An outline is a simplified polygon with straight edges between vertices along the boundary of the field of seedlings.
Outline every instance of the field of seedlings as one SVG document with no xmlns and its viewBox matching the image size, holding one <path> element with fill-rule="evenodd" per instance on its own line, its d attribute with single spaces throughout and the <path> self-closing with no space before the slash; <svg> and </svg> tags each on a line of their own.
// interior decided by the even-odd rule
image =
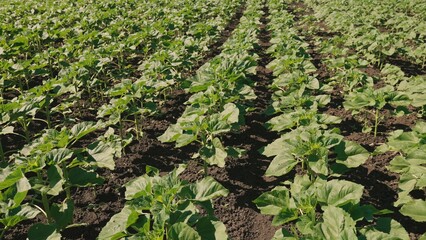
<svg viewBox="0 0 426 240">
<path fill-rule="evenodd" d="M 0 0 L 0 239 L 63 240 L 80 239 L 215 240 L 313 240 L 426 240 L 426 0 L 196 0 L 62 0 Z"/>
</svg>

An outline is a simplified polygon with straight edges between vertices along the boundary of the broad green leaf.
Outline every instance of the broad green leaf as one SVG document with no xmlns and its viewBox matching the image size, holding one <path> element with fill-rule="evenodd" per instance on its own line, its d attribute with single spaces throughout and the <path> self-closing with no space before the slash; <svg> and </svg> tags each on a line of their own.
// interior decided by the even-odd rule
<svg viewBox="0 0 426 240">
<path fill-rule="evenodd" d="M 178 136 L 176 140 L 176 146 L 177 148 L 185 146 L 191 143 L 192 142 L 197 140 L 197 135 L 192 134 L 188 134 L 184 133 Z"/>
<path fill-rule="evenodd" d="M 73 155 L 73 151 L 69 149 L 65 148 L 62 148 L 58 149 L 54 149 L 47 153 L 46 158 L 46 164 L 50 165 L 59 164 L 70 159 Z"/>
<path fill-rule="evenodd" d="M 47 194 L 55 196 L 59 195 L 63 190 L 63 186 L 65 182 L 65 178 L 64 178 L 62 169 L 57 165 L 51 165 L 47 171 L 47 175 L 49 180 L 49 189 L 47 190 Z"/>
<path fill-rule="evenodd" d="M 35 217 L 40 213 L 41 213 L 39 209 L 33 207 L 28 204 L 24 204 L 22 205 L 17 207 L 9 212 L 8 216 L 3 217 L 0 221 L 4 226 L 9 227 L 15 226 L 15 225 L 24 220 L 31 219 Z"/>
<path fill-rule="evenodd" d="M 73 219 L 74 208 L 74 204 L 72 199 L 67 199 L 60 204 L 53 204 L 51 207 L 51 215 L 54 220 L 55 220 L 55 224 L 58 229 L 62 229 L 66 227 L 70 224 L 72 223 Z"/>
<path fill-rule="evenodd" d="M 274 235 L 272 239 L 270 240 L 297 240 L 299 239 L 295 237 L 285 229 L 283 228 L 278 230 L 277 230 Z"/>
<path fill-rule="evenodd" d="M 366 240 L 410 240 L 409 236 L 405 229 L 396 221 L 390 218 L 379 218 L 376 225 L 367 227 L 365 227 L 359 231 L 364 236 Z"/>
<path fill-rule="evenodd" d="M 394 220 L 390 218 L 378 218 L 377 221 L 375 228 L 376 229 L 382 232 L 389 234 L 389 236 L 396 237 L 399 239 L 404 240 L 408 240 L 410 239 L 408 234 L 401 224 Z"/>
<path fill-rule="evenodd" d="M 426 201 L 418 199 L 417 199 L 403 205 L 400 210 L 400 211 L 403 215 L 408 216 L 415 220 L 415 221 L 422 222 L 426 222 Z"/>
<path fill-rule="evenodd" d="M 152 180 L 149 176 L 145 175 L 144 175 L 132 180 L 124 185 L 126 187 L 125 198 L 127 200 L 138 198 L 139 196 L 147 194 L 151 192 L 152 185 Z"/>
<path fill-rule="evenodd" d="M 68 173 L 68 178 L 71 185 L 80 187 L 91 186 L 101 184 L 105 181 L 95 172 L 90 171 L 77 167 L 74 168 L 70 169 Z"/>
<path fill-rule="evenodd" d="M 281 210 L 278 214 L 274 216 L 272 223 L 272 225 L 277 226 L 279 226 L 294 220 L 298 219 L 299 215 L 298 214 L 298 209 L 291 209 L 286 207 L 286 208 L 281 209 Z"/>
<path fill-rule="evenodd" d="M 389 142 L 387 143 L 392 149 L 393 150 L 403 150 L 401 149 L 407 150 L 416 147 L 420 141 L 420 140 L 417 135 L 413 132 L 406 132 L 399 134 L 396 131 L 388 138 Z"/>
<path fill-rule="evenodd" d="M 0 135 L 4 135 L 13 133 L 14 129 L 14 127 L 12 126 L 8 126 L 1 129 L 3 130 L 0 131 Z"/>
<path fill-rule="evenodd" d="M 111 217 L 111 218 L 108 222 L 102 229 L 98 237 L 98 239 L 108 239 L 115 240 L 120 239 L 128 234 L 125 233 L 127 228 L 137 221 L 138 217 L 138 213 L 134 211 L 132 207 L 125 205 L 123 209 L 118 213 Z"/>
<path fill-rule="evenodd" d="M 108 145 L 103 142 L 99 141 L 96 142 L 91 144 L 87 147 L 87 151 L 93 158 L 96 162 L 97 167 L 106 168 L 112 170 L 115 168 L 115 164 L 114 159 L 115 150 Z"/>
<path fill-rule="evenodd" d="M 408 171 L 411 165 L 410 163 L 405 157 L 401 156 L 397 156 L 392 160 L 391 161 L 389 166 L 387 166 L 387 169 L 393 172 L 400 173 Z"/>
<path fill-rule="evenodd" d="M 61 240 L 61 236 L 59 232 L 57 230 L 55 225 L 50 225 L 39 223 L 35 223 L 37 224 L 32 225 L 28 232 L 28 239 L 31 240 Z"/>
<path fill-rule="evenodd" d="M 349 168 L 355 168 L 359 166 L 365 162 L 369 157 L 370 155 L 368 151 L 359 144 L 351 141 L 342 141 L 337 147 L 336 145 L 335 152 L 337 153 L 337 157 L 336 162 L 344 165 Z"/>
<path fill-rule="evenodd" d="M 185 223 L 181 222 L 178 223 L 174 224 L 170 227 L 170 228 L 167 234 L 168 238 L 166 239 L 175 240 L 201 240 L 201 238 L 199 234 L 195 230 Z"/>
<path fill-rule="evenodd" d="M 281 131 L 292 128 L 292 127 L 296 125 L 296 119 L 293 118 L 293 115 L 289 114 L 282 114 L 280 115 L 275 117 L 268 121 L 267 124 L 268 128 L 269 128 L 273 131 Z"/>
<path fill-rule="evenodd" d="M 363 186 L 349 181 L 343 180 L 333 180 L 329 181 L 321 187 L 318 187 L 317 190 L 318 201 L 324 203 L 328 205 L 339 207 L 349 203 L 355 204 L 359 203 L 360 200 L 363 193 Z"/>
<path fill-rule="evenodd" d="M 381 212 L 374 207 L 375 206 L 369 205 L 356 205 L 352 207 L 348 210 L 354 220 L 357 221 L 364 219 L 370 222 L 373 221 L 374 214 L 380 213 Z M 385 211 L 385 213 L 393 213 L 390 211 Z"/>
<path fill-rule="evenodd" d="M 291 153 L 287 152 L 288 153 L 285 152 L 278 154 L 272 161 L 266 171 L 265 176 L 281 176 L 291 171 L 298 162 L 297 161 Z M 280 150 L 283 151 L 283 149 Z"/>
<path fill-rule="evenodd" d="M 279 155 L 281 152 L 285 151 L 286 144 L 285 142 L 287 138 L 285 136 L 281 136 L 281 137 L 277 139 L 271 143 L 266 146 L 262 152 L 262 154 L 268 157 Z"/>
<path fill-rule="evenodd" d="M 238 122 L 239 118 L 239 110 L 235 104 L 231 103 L 228 103 L 223 106 L 224 110 L 220 113 L 220 117 L 222 121 L 226 121 L 228 124 L 232 124 Z"/>
<path fill-rule="evenodd" d="M 285 208 L 289 208 L 289 200 L 290 196 L 289 195 L 289 191 L 286 187 L 280 186 L 279 186 L 268 192 L 266 192 L 262 194 L 257 198 L 253 201 L 259 209 L 260 209 L 262 214 L 271 215 L 275 215 L 279 214 L 282 209 Z"/>
<path fill-rule="evenodd" d="M 327 206 L 322 208 L 324 209 L 323 218 L 324 222 L 320 224 L 321 231 L 324 235 L 325 239 L 345 239 L 350 240 L 357 239 L 355 225 L 356 225 L 355 221 L 351 218 L 349 214 L 342 209 L 334 206 Z"/>
<path fill-rule="evenodd" d="M 204 217 L 197 222 L 196 229 L 202 240 L 227 240 L 228 236 L 226 232 L 226 228 L 224 224 L 222 222 L 209 219 L 205 217 Z"/>
<path fill-rule="evenodd" d="M 78 123 L 71 128 L 70 132 L 75 141 L 76 141 L 88 134 L 92 132 L 97 130 L 98 128 L 95 123 L 91 122 L 80 122 L 82 123 Z"/>
<path fill-rule="evenodd" d="M 412 130 L 421 134 L 426 134 L 426 122 L 424 121 L 418 121 Z"/>
<path fill-rule="evenodd" d="M 211 177 L 209 176 L 197 182 L 194 187 L 194 192 L 196 193 L 195 200 L 200 201 L 205 201 L 213 199 L 220 196 L 227 196 L 229 191 L 225 188 L 219 183 Z"/>
<path fill-rule="evenodd" d="M 317 223 L 316 218 L 315 220 L 307 215 L 301 215 L 296 223 L 296 227 L 299 232 L 303 235 L 308 236 L 306 237 L 310 240 L 315 240 L 324 239 L 323 235 L 319 227 L 320 224 Z"/>
<path fill-rule="evenodd" d="M 20 168 L 12 168 L 9 166 L 7 166 L 7 167 L 0 170 L 0 190 L 2 190 L 11 186 L 18 182 L 20 179 L 24 177 L 24 176 Z"/>
<path fill-rule="evenodd" d="M 227 153 L 222 144 L 219 138 L 214 138 L 211 143 L 210 145 L 202 147 L 200 150 L 200 157 L 209 164 L 212 165 L 216 165 L 220 167 L 224 167 L 225 165 L 225 160 L 227 156 Z"/>
<path fill-rule="evenodd" d="M 23 177 L 16 183 L 16 192 L 13 197 L 14 205 L 10 208 L 14 208 L 19 206 L 25 198 L 27 196 L 27 192 L 31 189 L 31 186 L 29 181 L 27 178 Z"/>
</svg>

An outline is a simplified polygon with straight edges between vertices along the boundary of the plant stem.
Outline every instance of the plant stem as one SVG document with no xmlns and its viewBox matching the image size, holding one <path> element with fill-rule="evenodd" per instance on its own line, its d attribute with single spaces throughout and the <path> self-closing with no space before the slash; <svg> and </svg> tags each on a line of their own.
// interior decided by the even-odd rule
<svg viewBox="0 0 426 240">
<path fill-rule="evenodd" d="M 3 237 L 7 229 L 8 229 L 6 225 L 2 230 L 0 235 L 0 239 L 3 239 Z"/>
<path fill-rule="evenodd" d="M 208 165 L 206 161 L 203 161 L 204 175 L 204 177 L 207 177 L 208 175 Z"/>
<path fill-rule="evenodd" d="M 374 137 L 378 136 L 377 135 L 378 121 L 379 116 L 378 115 L 378 111 L 379 113 L 378 109 L 376 109 L 375 114 L 375 120 L 374 133 Z"/>
<path fill-rule="evenodd" d="M 65 164 L 63 163 L 62 162 L 61 167 L 63 172 L 64 178 L 67 183 L 69 182 L 69 180 L 68 169 L 67 169 Z M 65 187 L 66 197 L 67 199 L 71 199 L 70 185 L 68 183 L 67 186 Z"/>
<path fill-rule="evenodd" d="M 50 210 L 49 201 L 47 197 L 47 194 L 43 192 L 41 193 L 42 199 L 42 201 L 43 207 L 46 213 L 48 221 L 48 223 L 51 223 L 52 222 Z"/>
<path fill-rule="evenodd" d="M 46 116 L 47 124 L 49 129 L 51 128 L 50 111 L 50 96 L 51 95 L 47 94 L 46 99 L 46 107 L 45 105 L 46 111 Z"/>
<path fill-rule="evenodd" d="M 49 205 L 49 201 L 46 193 L 42 191 L 41 190 L 42 203 L 44 210 L 45 213 L 48 220 L 48 223 L 51 223 L 52 219 L 51 218 L 51 214 Z M 40 173 L 41 172 L 37 172 L 37 177 L 39 181 L 43 181 L 43 179 Z"/>
</svg>

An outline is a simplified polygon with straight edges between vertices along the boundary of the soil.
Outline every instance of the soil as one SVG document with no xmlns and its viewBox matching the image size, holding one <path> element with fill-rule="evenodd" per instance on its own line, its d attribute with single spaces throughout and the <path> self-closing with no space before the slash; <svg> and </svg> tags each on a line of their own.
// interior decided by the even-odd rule
<svg viewBox="0 0 426 240">
<path fill-rule="evenodd" d="M 293 179 L 294 175 L 302 172 L 300 166 L 281 178 L 267 177 L 263 176 L 271 160 L 259 153 L 260 149 L 278 138 L 278 134 L 265 129 L 264 123 L 274 116 L 265 115 L 266 108 L 270 105 L 272 92 L 267 88 L 273 79 L 272 71 L 265 66 L 272 60 L 270 55 L 266 54 L 266 50 L 270 45 L 270 33 L 267 29 L 269 8 L 263 7 L 264 14 L 259 25 L 258 46 L 255 50 L 259 57 L 256 75 L 250 76 L 255 83 L 254 90 L 258 97 L 254 102 L 254 110 L 246 114 L 246 124 L 237 132 L 225 135 L 222 139 L 226 145 L 244 149 L 247 153 L 241 158 L 228 158 L 225 168 L 209 167 L 208 173 L 228 189 L 229 195 L 215 201 L 215 215 L 226 225 L 228 234 L 232 240 L 260 240 L 271 239 L 278 227 L 272 226 L 272 217 L 261 214 L 252 201 L 262 193 L 270 190 L 284 181 Z M 160 114 L 146 118 L 142 126 L 144 135 L 126 148 L 124 156 L 116 160 L 116 167 L 113 171 L 100 169 L 99 174 L 105 178 L 105 184 L 93 187 L 74 190 L 71 195 L 75 201 L 74 223 L 85 223 L 62 231 L 63 239 L 96 239 L 101 229 L 113 215 L 121 210 L 125 201 L 123 184 L 136 177 L 144 174 L 147 165 L 156 167 L 163 173 L 171 171 L 177 164 L 186 163 L 187 168 L 180 178 L 193 182 L 203 177 L 201 163 L 191 158 L 192 154 L 199 149 L 194 144 L 181 148 L 174 148 L 174 144 L 161 143 L 156 139 L 183 113 L 189 95 L 182 90 L 175 88 L 161 107 Z M 371 204 L 379 209 L 388 209 L 394 211 L 389 216 L 401 223 L 409 233 L 411 239 L 417 239 L 426 230 L 426 223 L 418 223 L 400 214 L 393 204 L 397 198 L 399 175 L 388 171 L 386 167 L 396 154 L 388 152 L 369 158 L 365 164 L 340 177 L 365 186 L 361 204 Z M 382 113 L 387 116 L 376 138 L 369 133 L 362 133 L 362 124 L 349 112 L 342 107 L 343 100 L 340 89 L 336 89 L 332 94 L 332 103 L 320 111 L 343 118 L 342 123 L 338 125 L 346 139 L 357 142 L 371 151 L 377 146 L 385 142 L 388 133 L 396 129 L 410 129 L 418 119 L 414 114 L 396 118 L 386 110 Z M 197 68 L 185 74 L 186 77 L 194 74 L 196 69 L 221 52 L 221 47 L 238 25 L 245 8 L 241 6 L 217 42 L 212 45 L 205 58 L 196 64 Z M 32 220 L 25 221 L 7 232 L 4 239 L 26 239 L 28 230 L 32 223 L 47 221 L 42 216 Z M 321 81 L 334 74 L 328 71 L 322 60 L 325 56 L 321 55 L 315 48 L 314 44 L 310 43 L 309 50 Z M 291 12 L 296 13 L 296 20 L 300 21 L 305 16 L 314 13 L 300 2 L 291 6 Z M 81 112 L 81 119 L 96 121 L 96 106 Z M 327 38 L 339 33 L 331 33 L 324 22 L 320 22 L 317 36 Z M 380 74 L 373 68 L 363 70 L 373 76 Z M 15 139 L 6 139 L 2 136 L 1 141 L 15 141 Z M 293 224 L 286 224 L 284 228 L 290 229 Z M 413 193 L 424 197 L 424 193 Z M 18 141 L 16 145 L 24 144 Z M 413 74 L 420 73 L 413 70 Z"/>
</svg>

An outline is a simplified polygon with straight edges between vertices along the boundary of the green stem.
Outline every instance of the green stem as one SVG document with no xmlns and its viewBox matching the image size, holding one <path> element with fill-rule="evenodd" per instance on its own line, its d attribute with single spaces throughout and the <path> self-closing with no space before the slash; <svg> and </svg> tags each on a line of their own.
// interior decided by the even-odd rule
<svg viewBox="0 0 426 240">
<path fill-rule="evenodd" d="M 47 123 L 49 130 L 51 127 L 51 118 L 50 105 L 49 101 L 50 103 L 50 96 L 51 95 L 47 94 L 46 99 L 46 104 L 45 108 L 46 112 L 46 117 Z"/>
<path fill-rule="evenodd" d="M 27 118 L 24 114 L 23 120 L 19 121 L 24 131 L 24 136 L 26 143 L 29 143 L 30 141 L 30 139 L 28 127 L 29 123 L 27 122 Z"/>
<path fill-rule="evenodd" d="M 67 184 L 68 183 L 69 183 L 69 180 L 68 169 L 67 169 L 65 164 L 63 163 L 62 162 L 61 167 L 63 172 L 64 178 Z M 65 188 L 66 196 L 67 199 L 71 199 L 70 185 L 68 184 L 66 186 Z"/>
<path fill-rule="evenodd" d="M 47 220 L 48 218 L 48 223 L 51 223 L 52 221 L 50 209 L 49 202 L 49 200 L 46 193 L 42 191 L 41 192 L 42 202 L 43 208 L 46 214 Z M 42 176 L 41 176 L 40 172 L 37 172 L 37 177 L 40 182 L 44 181 L 43 180 Z"/>
<path fill-rule="evenodd" d="M 3 239 L 5 233 L 8 228 L 7 227 L 6 225 L 3 230 L 2 230 L 0 235 L 0 239 Z"/>
<path fill-rule="evenodd" d="M 376 109 L 375 114 L 375 120 L 374 133 L 374 137 L 378 136 L 377 135 L 378 121 L 379 116 L 378 115 L 378 111 L 379 113 L 378 109 Z"/>
<path fill-rule="evenodd" d="M 49 201 L 46 193 L 42 192 L 41 194 L 42 198 L 42 201 L 43 207 L 46 213 L 49 224 L 50 223 L 52 222 L 50 210 Z"/>
<path fill-rule="evenodd" d="M 207 177 L 208 175 L 208 165 L 206 161 L 203 162 L 204 173 L 204 177 Z"/>
</svg>

